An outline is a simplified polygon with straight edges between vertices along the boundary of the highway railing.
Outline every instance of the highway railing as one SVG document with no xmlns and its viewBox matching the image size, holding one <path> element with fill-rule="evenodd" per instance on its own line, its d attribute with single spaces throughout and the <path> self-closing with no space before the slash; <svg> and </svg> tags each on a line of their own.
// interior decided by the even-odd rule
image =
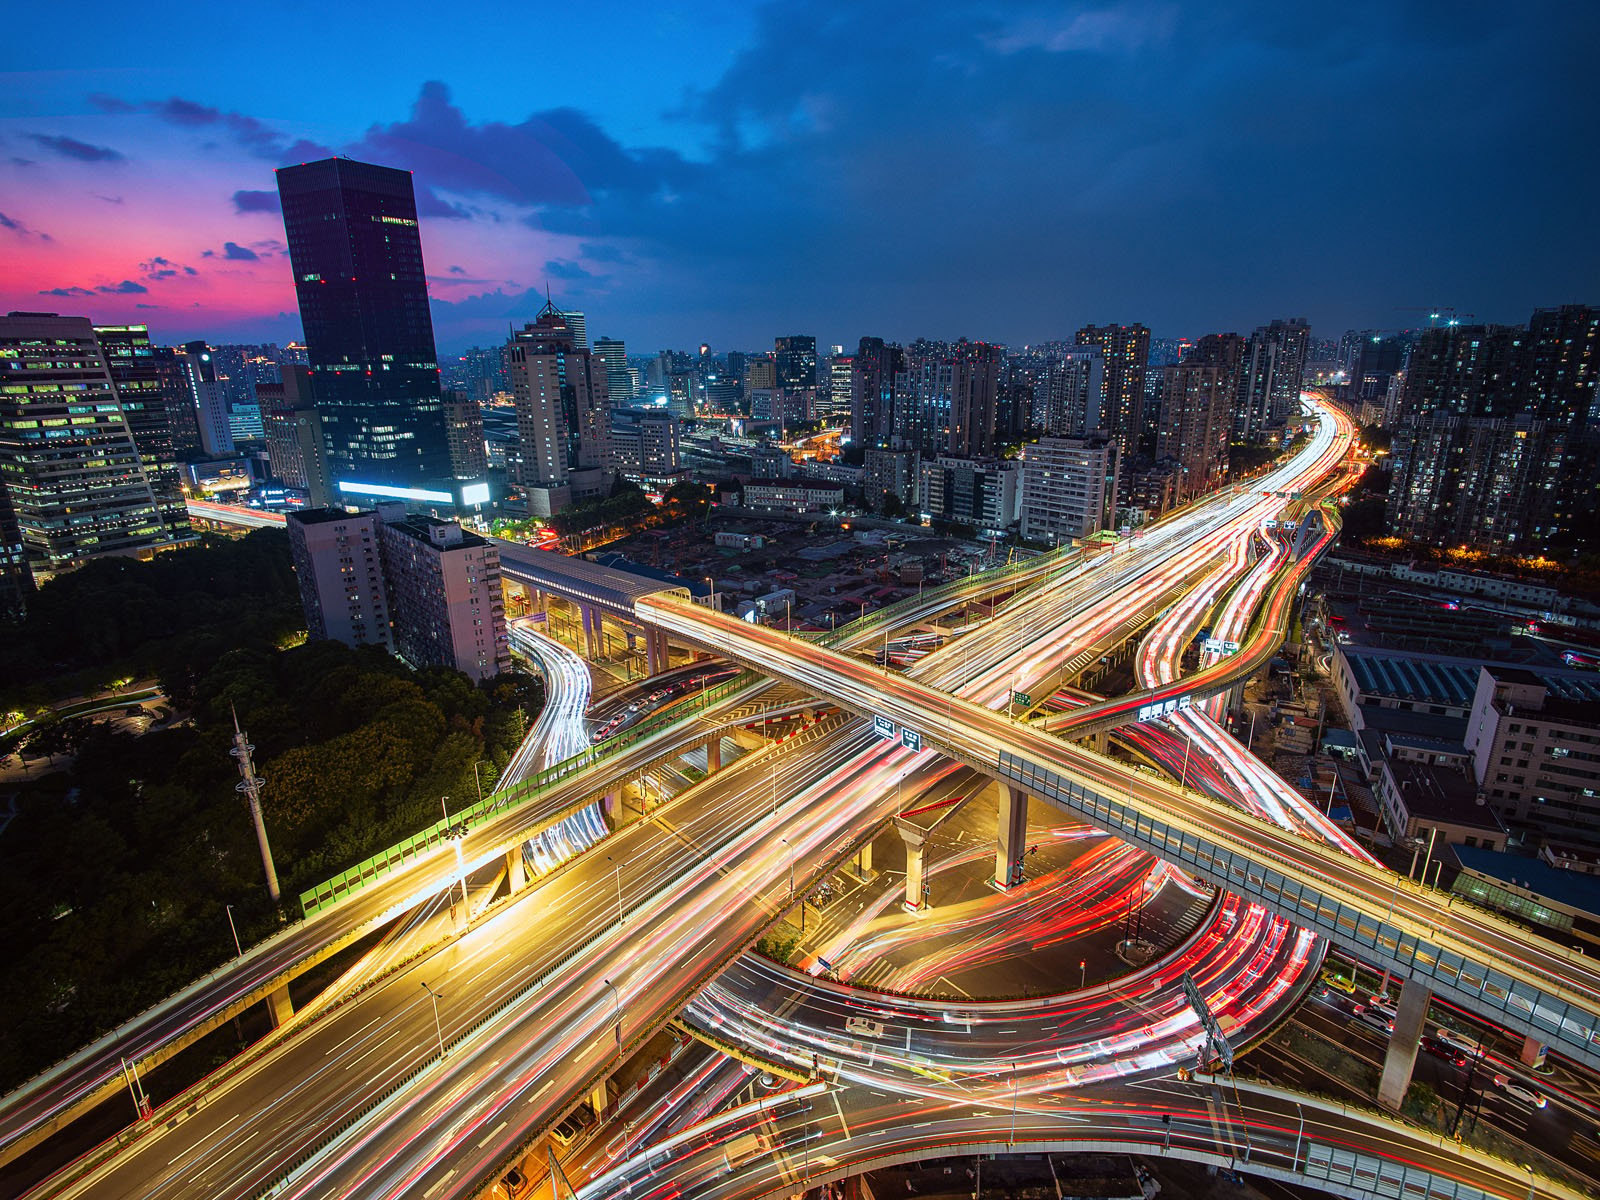
<svg viewBox="0 0 1600 1200">
<path fill-rule="evenodd" d="M 545 795 L 557 784 L 605 762 L 644 739 L 672 725 L 698 716 L 710 707 L 735 697 L 761 679 L 755 672 L 744 671 L 727 682 L 698 692 L 639 724 L 507 788 L 494 792 L 453 815 L 447 823 L 443 818 L 428 827 L 375 854 L 300 894 L 299 899 L 304 915 L 308 917 L 345 900 L 357 892 L 448 840 L 455 831 L 469 830 L 498 815 Z"/>
</svg>

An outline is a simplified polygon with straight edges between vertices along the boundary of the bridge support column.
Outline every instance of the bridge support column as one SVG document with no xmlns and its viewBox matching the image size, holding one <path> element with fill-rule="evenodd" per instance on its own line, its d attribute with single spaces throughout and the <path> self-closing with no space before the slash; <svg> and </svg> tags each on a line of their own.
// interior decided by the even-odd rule
<svg viewBox="0 0 1600 1200">
<path fill-rule="evenodd" d="M 584 638 L 585 656 L 591 659 L 598 659 L 603 635 L 601 614 L 590 605 L 580 605 Z"/>
<path fill-rule="evenodd" d="M 659 629 L 646 627 L 647 664 L 650 675 L 655 675 L 669 668 L 669 649 L 665 632 Z"/>
<path fill-rule="evenodd" d="M 1417 977 L 1406 981 L 1401 989 L 1393 1031 L 1390 1036 L 1379 1086 L 1378 1101 L 1391 1111 L 1399 1111 L 1410 1083 L 1431 995 L 1426 985 Z"/>
<path fill-rule="evenodd" d="M 293 1016 L 294 1010 L 288 987 L 287 981 L 268 996 L 267 1001 L 273 1024 L 275 1028 L 281 1026 Z"/>
<path fill-rule="evenodd" d="M 522 844 L 520 842 L 506 853 L 508 888 L 509 895 L 517 895 L 526 885 L 526 870 Z"/>
<path fill-rule="evenodd" d="M 895 825 L 905 843 L 906 857 L 906 895 L 904 906 L 909 912 L 920 912 L 926 907 L 925 850 L 927 831 L 896 817 Z"/>
<path fill-rule="evenodd" d="M 1525 1066 L 1534 1069 L 1544 1066 L 1548 1047 L 1538 1039 L 1530 1036 L 1525 1038 L 1519 1054 L 1519 1061 Z"/>
<path fill-rule="evenodd" d="M 994 887 L 1005 890 L 1022 883 L 1022 862 L 1026 849 L 1028 806 L 1028 793 L 998 780 L 998 835 Z"/>
<path fill-rule="evenodd" d="M 594 1086 L 589 1095 L 589 1102 L 594 1111 L 597 1118 L 602 1116 L 609 1104 L 609 1097 L 606 1078 L 602 1078 Z"/>
<path fill-rule="evenodd" d="M 869 839 L 858 850 L 856 860 L 857 874 L 864 879 L 872 872 L 873 841 Z"/>
<path fill-rule="evenodd" d="M 717 736 L 708 744 L 706 749 L 707 775 L 714 774 L 722 768 L 722 748 L 721 737 Z"/>
</svg>

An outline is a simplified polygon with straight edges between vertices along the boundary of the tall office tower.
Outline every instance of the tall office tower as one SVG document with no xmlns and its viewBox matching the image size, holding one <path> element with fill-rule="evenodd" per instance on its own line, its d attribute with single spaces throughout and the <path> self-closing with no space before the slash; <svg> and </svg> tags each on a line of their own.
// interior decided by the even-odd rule
<svg viewBox="0 0 1600 1200">
<path fill-rule="evenodd" d="M 0 320 L 0 483 L 6 491 L 33 575 L 46 577 L 101 555 L 145 555 L 170 542 L 89 318 L 14 311 Z"/>
<path fill-rule="evenodd" d="M 1046 437 L 1024 447 L 1021 508 L 1021 534 L 1026 539 L 1061 544 L 1071 539 L 1082 538 L 1114 525 L 1121 454 L 1116 442 L 1103 432 L 1084 437 Z"/>
<path fill-rule="evenodd" d="M 487 473 L 486 443 L 482 409 L 479 401 L 462 392 L 446 391 L 443 399 L 447 438 L 453 474 L 458 481 L 482 481 Z"/>
<path fill-rule="evenodd" d="M 201 455 L 211 458 L 220 458 L 233 455 L 235 448 L 223 383 L 219 377 L 210 349 L 203 340 L 183 344 L 178 357 L 190 395 L 190 403 L 197 420 Z"/>
<path fill-rule="evenodd" d="M 635 400 L 624 341 L 601 337 L 595 341 L 593 353 L 604 365 L 609 399 L 613 406 L 627 406 Z"/>
<path fill-rule="evenodd" d="M 1232 428 L 1233 440 L 1246 443 L 1260 443 L 1266 439 L 1270 430 L 1283 428 L 1297 416 L 1309 338 L 1309 326 L 1302 317 L 1288 320 L 1274 320 L 1268 325 L 1257 328 L 1250 337 L 1241 366 L 1240 387 Z"/>
<path fill-rule="evenodd" d="M 585 349 L 578 348 L 563 313 L 548 302 L 533 321 L 515 334 L 507 349 L 517 416 L 518 440 L 510 466 L 512 482 L 525 489 L 532 515 L 547 516 L 568 506 L 572 501 L 598 497 L 610 489 L 604 470 L 608 455 L 610 405 L 604 363 Z"/>
<path fill-rule="evenodd" d="M 586 351 L 590 349 L 586 333 L 586 321 L 585 314 L 581 311 L 561 309 L 571 334 L 575 349 Z M 547 304 L 549 299 L 547 294 Z"/>
<path fill-rule="evenodd" d="M 1182 363 L 1164 367 L 1162 406 L 1157 434 L 1156 457 L 1174 459 L 1180 464 L 1181 472 L 1177 489 L 1179 501 L 1192 499 L 1217 487 L 1226 475 L 1228 446 L 1244 344 L 1237 334 L 1215 334 L 1204 337 Z"/>
<path fill-rule="evenodd" d="M 951 357 L 952 364 L 950 416 L 947 449 L 950 454 L 963 457 L 985 457 L 993 455 L 998 386 L 1004 355 L 1001 347 L 983 342 L 970 343 L 963 339 L 954 347 Z"/>
<path fill-rule="evenodd" d="M 905 353 L 899 346 L 876 337 L 862 337 L 852 361 L 850 389 L 851 439 L 855 445 L 887 446 L 895 434 L 895 376 L 905 371 Z"/>
<path fill-rule="evenodd" d="M 1098 347 L 1089 346 L 1080 350 L 1052 355 L 1046 364 L 1034 392 L 1035 406 L 1032 424 L 1052 436 L 1079 437 L 1103 428 L 1102 403 L 1104 388 L 1104 359 Z"/>
<path fill-rule="evenodd" d="M 174 395 L 173 355 L 150 343 L 148 328 L 142 325 L 94 326 L 95 335 L 106 361 L 123 413 L 159 510 L 167 539 L 176 543 L 198 541 L 190 523 L 182 490 L 182 472 L 174 438 L 173 418 L 188 411 L 187 394 Z"/>
<path fill-rule="evenodd" d="M 352 646 L 377 645 L 391 651 L 394 647 L 387 588 L 384 580 L 378 516 L 373 512 L 352 513 L 337 509 L 318 508 L 287 513 L 286 524 L 294 567 L 311 640 L 336 640 Z"/>
<path fill-rule="evenodd" d="M 775 338 L 775 354 L 776 386 L 781 389 L 815 388 L 817 383 L 817 358 L 815 337 L 806 334 Z"/>
<path fill-rule="evenodd" d="M 434 665 L 452 667 L 480 683 L 510 669 L 509 641 L 505 630 L 499 554 L 494 544 L 463 530 L 458 523 L 425 516 L 406 516 L 402 505 L 387 503 L 379 506 L 383 574 L 387 587 L 394 628 L 394 651 L 416 668 Z"/>
<path fill-rule="evenodd" d="M 337 491 L 344 494 L 408 495 L 413 499 L 436 499 L 415 494 L 452 477 L 440 395 L 440 385 L 411 173 L 339 157 L 279 169 L 276 176 L 312 374 L 314 398 L 323 423 L 329 469 Z"/>
<path fill-rule="evenodd" d="M 1137 450 L 1141 432 L 1147 422 L 1143 410 L 1145 378 L 1150 352 L 1150 330 L 1141 324 L 1128 325 L 1086 326 L 1076 332 L 1075 340 L 1078 345 L 1099 347 L 1103 360 L 1103 382 L 1101 412 L 1101 426 L 1116 439 L 1125 457 Z"/>
</svg>

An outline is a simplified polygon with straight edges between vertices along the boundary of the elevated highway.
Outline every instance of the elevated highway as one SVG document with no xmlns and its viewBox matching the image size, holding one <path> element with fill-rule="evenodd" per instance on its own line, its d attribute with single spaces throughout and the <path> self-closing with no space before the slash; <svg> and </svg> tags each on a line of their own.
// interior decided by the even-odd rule
<svg viewBox="0 0 1600 1200">
<path fill-rule="evenodd" d="M 1426 984 L 1435 994 L 1539 1040 L 1587 1067 L 1600 1068 L 1600 970 L 1587 959 L 1489 914 L 1458 906 L 1446 895 L 1419 888 L 1383 868 L 1355 861 L 1342 851 L 1294 834 L 976 705 L 822 647 L 667 599 L 647 597 L 637 602 L 643 616 L 678 638 L 701 645 L 774 678 L 786 679 L 863 717 L 884 719 L 895 732 L 909 731 L 919 742 L 1079 817 L 1328 938 L 1364 959 Z"/>
</svg>

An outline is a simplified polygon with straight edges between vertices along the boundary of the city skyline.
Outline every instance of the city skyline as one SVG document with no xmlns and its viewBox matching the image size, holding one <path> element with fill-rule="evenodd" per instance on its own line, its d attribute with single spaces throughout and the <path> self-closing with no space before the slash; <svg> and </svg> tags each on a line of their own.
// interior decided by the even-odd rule
<svg viewBox="0 0 1600 1200">
<path fill-rule="evenodd" d="M 86 312 L 98 323 L 147 322 L 160 342 L 301 339 L 271 170 L 336 152 L 414 171 L 440 351 L 495 341 L 539 310 L 547 283 L 560 305 L 590 312 L 595 336 L 622 337 L 641 350 L 666 345 L 762 346 L 783 329 L 814 332 L 820 345 L 930 336 L 1025 343 L 1064 338 L 1084 322 L 1142 322 L 1160 336 L 1250 329 L 1281 313 L 1305 314 L 1314 329 L 1418 327 L 1434 305 L 1452 305 L 1481 322 L 1521 322 L 1534 307 L 1578 300 L 1599 266 L 1582 207 L 1595 182 L 1592 162 L 1568 151 L 1582 130 L 1578 49 L 1595 31 L 1595 14 L 1550 7 L 1455 9 L 1445 30 L 1424 5 L 1346 13 L 1342 22 L 1242 5 L 1204 16 L 1135 4 L 1051 14 L 1026 9 L 1001 17 L 950 5 L 913 21 L 892 7 L 857 17 L 886 35 L 862 46 L 849 25 L 801 6 L 616 15 L 598 54 L 546 57 L 533 84 L 503 82 L 513 42 L 436 30 L 423 57 L 405 9 L 381 32 L 332 13 L 318 17 L 324 36 L 263 80 L 228 69 L 248 16 L 169 21 L 173 64 L 127 68 L 111 27 L 92 21 L 69 66 L 39 53 L 16 70 L 0 118 L 0 237 L 10 264 L 1 301 L 8 309 Z M 372 39 L 371 63 L 331 55 L 357 32 Z M 19 46 L 54 45 L 31 21 L 19 14 Z M 578 15 L 550 15 L 556 36 L 593 29 Z M 337 68 L 346 87 L 309 86 Z M 1511 253 L 1463 254 L 1499 242 Z"/>
</svg>

